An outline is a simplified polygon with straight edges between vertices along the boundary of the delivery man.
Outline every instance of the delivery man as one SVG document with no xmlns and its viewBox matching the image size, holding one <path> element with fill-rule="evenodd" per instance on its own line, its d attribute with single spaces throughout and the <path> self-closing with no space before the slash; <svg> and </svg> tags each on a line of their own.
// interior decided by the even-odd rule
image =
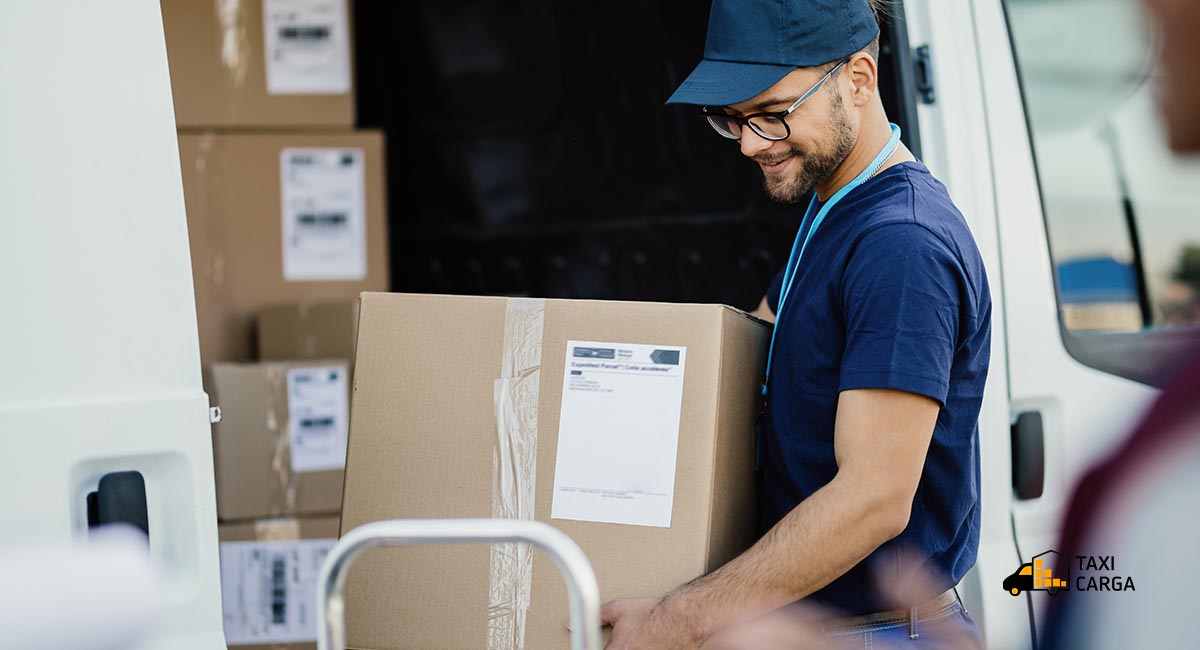
<svg viewBox="0 0 1200 650">
<path fill-rule="evenodd" d="M 880 26 L 869 0 L 714 0 L 703 59 L 667 103 L 698 105 L 700 116 L 759 166 L 767 193 L 778 202 L 796 203 L 815 190 L 812 200 L 796 212 L 799 229 L 790 260 L 764 300 L 777 319 L 764 389 L 767 402 L 759 440 L 761 540 L 735 560 L 659 599 L 613 601 L 605 606 L 602 619 L 613 627 L 610 648 L 640 650 L 695 648 L 722 629 L 802 599 L 838 613 L 821 624 L 825 634 L 873 647 L 937 648 L 940 637 L 969 638 L 955 647 L 981 646 L 978 632 L 953 588 L 975 562 L 980 528 L 980 466 L 977 422 L 989 360 L 991 304 L 984 266 L 966 222 L 941 183 L 899 141 L 899 127 L 889 124 L 877 88 Z M 880 594 L 895 593 L 913 566 L 926 589 L 901 609 Z"/>
</svg>

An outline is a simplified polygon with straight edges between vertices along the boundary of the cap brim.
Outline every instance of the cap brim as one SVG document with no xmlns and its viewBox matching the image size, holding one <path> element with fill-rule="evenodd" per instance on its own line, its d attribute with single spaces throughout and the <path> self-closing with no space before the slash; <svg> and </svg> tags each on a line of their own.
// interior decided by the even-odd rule
<svg viewBox="0 0 1200 650">
<path fill-rule="evenodd" d="M 796 66 L 734 62 L 704 59 L 669 98 L 666 104 L 691 104 L 705 106 L 727 106 L 743 102 L 762 93 L 796 68 Z"/>
</svg>

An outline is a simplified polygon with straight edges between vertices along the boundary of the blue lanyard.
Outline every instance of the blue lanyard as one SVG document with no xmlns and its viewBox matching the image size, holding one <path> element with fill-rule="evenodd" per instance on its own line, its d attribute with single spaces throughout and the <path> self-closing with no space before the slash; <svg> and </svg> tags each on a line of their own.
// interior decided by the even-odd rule
<svg viewBox="0 0 1200 650">
<path fill-rule="evenodd" d="M 762 395 L 767 395 L 775 341 L 783 309 L 787 301 L 798 266 L 811 238 L 821 225 L 832 207 L 849 193 L 873 177 L 898 148 L 901 136 L 900 126 L 891 123 L 892 134 L 888 142 L 868 167 L 853 180 L 842 188 L 821 207 L 805 234 L 803 224 L 808 221 L 818 201 L 815 193 L 808 207 L 792 248 L 784 274 L 776 311 L 776 325 L 772 334 L 766 370 L 766 376 L 762 385 Z"/>
</svg>

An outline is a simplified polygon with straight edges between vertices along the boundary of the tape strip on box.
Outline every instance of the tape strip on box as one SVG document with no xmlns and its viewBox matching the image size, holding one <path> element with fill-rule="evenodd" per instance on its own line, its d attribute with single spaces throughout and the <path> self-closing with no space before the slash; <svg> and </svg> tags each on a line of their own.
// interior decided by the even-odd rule
<svg viewBox="0 0 1200 650">
<path fill-rule="evenodd" d="M 276 397 L 282 395 L 286 401 L 286 384 L 287 370 L 279 366 L 273 364 L 267 367 L 267 379 L 270 385 L 265 412 L 266 421 L 265 426 L 273 442 L 273 453 L 271 467 L 273 478 L 271 503 L 284 503 L 284 512 L 294 512 L 296 508 L 297 478 L 292 470 L 291 441 L 287 418 L 287 405 L 277 403 Z"/>
<path fill-rule="evenodd" d="M 493 462 L 493 503 L 492 516 L 496 518 L 533 520 L 535 503 L 539 390 L 544 328 L 545 300 L 519 299 L 508 299 L 505 324 L 504 349 L 500 377 L 495 381 L 494 394 L 497 436 Z M 527 544 L 498 544 L 491 547 L 487 647 L 491 650 L 524 650 L 526 615 L 529 607 L 532 582 L 532 548 Z"/>
<path fill-rule="evenodd" d="M 295 541 L 301 539 L 300 522 L 297 518 L 291 517 L 287 518 L 280 518 L 259 520 L 254 522 L 256 541 Z"/>
</svg>

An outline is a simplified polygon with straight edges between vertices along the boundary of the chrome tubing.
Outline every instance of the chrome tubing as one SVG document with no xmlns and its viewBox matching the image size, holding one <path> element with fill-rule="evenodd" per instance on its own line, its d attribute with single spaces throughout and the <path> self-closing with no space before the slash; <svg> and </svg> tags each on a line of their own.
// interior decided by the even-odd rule
<svg viewBox="0 0 1200 650">
<path fill-rule="evenodd" d="M 327 557 L 321 570 L 318 595 L 318 641 L 320 650 L 346 650 L 344 592 L 346 573 L 350 564 L 368 549 L 387 546 L 457 544 L 529 543 L 547 554 L 563 574 L 568 592 L 572 650 L 602 650 L 600 630 L 600 595 L 594 572 L 585 555 L 575 542 L 562 532 L 544 523 L 527 520 L 495 519 L 414 519 L 382 521 L 366 524 L 350 531 L 339 540 Z"/>
</svg>

